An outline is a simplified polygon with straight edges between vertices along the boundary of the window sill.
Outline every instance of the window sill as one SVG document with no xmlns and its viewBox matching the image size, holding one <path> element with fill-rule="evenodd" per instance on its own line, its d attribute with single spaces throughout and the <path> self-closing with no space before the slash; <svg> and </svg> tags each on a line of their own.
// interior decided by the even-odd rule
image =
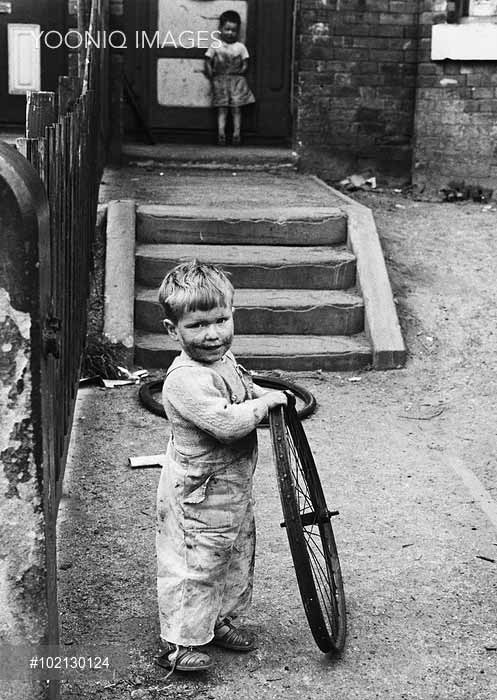
<svg viewBox="0 0 497 700">
<path fill-rule="evenodd" d="M 459 23 L 462 24 L 468 24 L 497 23 L 497 15 L 492 15 L 490 16 L 474 16 L 464 17 L 460 18 Z"/>
<path fill-rule="evenodd" d="M 497 60 L 497 24 L 492 17 L 490 21 L 483 22 L 479 21 L 460 24 L 437 24 L 432 27 L 431 59 L 436 61 L 448 59 L 455 60 Z"/>
</svg>

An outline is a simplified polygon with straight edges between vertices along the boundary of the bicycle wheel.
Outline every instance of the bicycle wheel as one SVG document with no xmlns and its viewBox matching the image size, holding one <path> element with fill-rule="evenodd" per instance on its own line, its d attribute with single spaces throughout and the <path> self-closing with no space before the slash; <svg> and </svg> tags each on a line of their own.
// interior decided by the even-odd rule
<svg viewBox="0 0 497 700">
<path fill-rule="evenodd" d="M 309 391 L 301 386 L 276 377 L 255 374 L 251 376 L 256 383 L 264 388 L 291 391 L 299 400 L 300 405 L 298 412 L 299 417 L 303 419 L 308 416 L 315 410 L 316 402 L 314 395 Z M 162 392 L 163 379 L 144 383 L 139 390 L 139 399 L 143 406 L 156 415 L 167 418 L 164 408 L 161 402 L 155 399 L 155 395 Z M 267 425 L 268 423 L 266 419 L 260 425 Z"/>
<path fill-rule="evenodd" d="M 346 608 L 340 564 L 330 518 L 339 513 L 328 510 L 316 466 L 305 434 L 296 412 L 293 400 L 290 396 L 288 406 L 276 408 L 270 411 L 270 424 L 272 443 L 281 500 L 287 534 L 301 597 L 311 631 L 319 649 L 324 652 L 339 652 L 344 648 L 346 633 Z"/>
</svg>

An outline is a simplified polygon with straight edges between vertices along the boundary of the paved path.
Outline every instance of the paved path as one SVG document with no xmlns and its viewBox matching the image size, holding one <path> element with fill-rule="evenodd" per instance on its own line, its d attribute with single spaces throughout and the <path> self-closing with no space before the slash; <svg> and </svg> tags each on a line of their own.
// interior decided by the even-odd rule
<svg viewBox="0 0 497 700">
<path fill-rule="evenodd" d="M 154 502 L 158 470 L 129 470 L 127 456 L 163 451 L 167 438 L 167 422 L 140 409 L 134 387 L 110 391 L 89 388 L 80 392 L 61 515 L 60 542 L 60 585 L 63 637 L 77 645 L 113 642 L 129 656 L 131 666 L 119 670 L 112 685 L 95 687 L 88 675 L 81 686 L 64 687 L 63 700 L 95 697 L 111 700 L 132 698 L 222 700 L 238 697 L 265 700 L 289 698 L 348 700 L 493 700 L 497 697 L 497 563 L 495 397 L 497 391 L 495 329 L 495 218 L 479 208 L 428 207 L 403 201 L 400 211 L 392 200 L 377 214 L 412 356 L 405 370 L 354 375 L 330 373 L 292 374 L 318 397 L 318 412 L 304 423 L 331 505 L 341 512 L 333 522 L 343 568 L 348 607 L 349 635 L 342 659 L 327 659 L 316 649 L 307 628 L 283 531 L 267 432 L 262 431 L 256 493 L 259 528 L 257 579 L 253 607 L 248 621 L 259 634 L 260 649 L 242 657 L 215 650 L 216 667 L 203 679 L 178 676 L 169 681 L 152 665 L 158 635 L 154 577 Z"/>
<path fill-rule="evenodd" d="M 450 439 L 440 440 L 439 419 L 415 420 L 405 400 L 405 373 L 363 374 L 357 383 L 342 375 L 293 376 L 315 392 L 320 408 L 305 424 L 331 505 L 342 513 L 334 522 L 347 593 L 349 632 L 346 652 L 340 660 L 328 660 L 313 646 L 297 591 L 281 519 L 267 431 L 262 431 L 257 486 L 259 532 L 257 578 L 253 610 L 249 620 L 260 637 L 260 649 L 242 658 L 216 651 L 217 668 L 200 683 L 179 677 L 167 685 L 152 665 L 157 632 L 154 583 L 153 514 L 158 470 L 130 470 L 126 465 L 127 456 L 164 450 L 168 423 L 137 408 L 135 387 L 106 393 L 97 389 L 81 391 L 76 422 L 78 432 L 66 487 L 69 493 L 62 510 L 61 563 L 72 567 L 61 572 L 61 601 L 65 631 L 78 645 L 114 641 L 130 652 L 133 671 L 120 672 L 121 690 L 136 676 L 143 678 L 143 687 L 166 689 L 165 697 L 187 697 L 194 686 L 200 698 L 260 697 L 265 698 L 301 698 L 332 697 L 342 700 L 378 698 L 494 700 L 497 691 L 496 652 L 495 604 L 496 592 L 495 564 L 479 557 L 497 558 L 495 527 L 455 470 L 461 458 Z M 425 417 L 437 412 L 436 396 L 424 396 L 431 405 L 418 408 Z M 127 697 L 109 691 L 103 697 Z"/>
</svg>

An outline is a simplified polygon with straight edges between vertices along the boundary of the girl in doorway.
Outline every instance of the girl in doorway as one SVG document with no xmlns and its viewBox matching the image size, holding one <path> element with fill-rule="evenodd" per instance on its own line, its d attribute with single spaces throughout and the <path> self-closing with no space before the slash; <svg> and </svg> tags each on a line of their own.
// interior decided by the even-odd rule
<svg viewBox="0 0 497 700">
<path fill-rule="evenodd" d="M 255 98 L 248 85 L 245 75 L 247 71 L 249 54 L 245 45 L 238 40 L 240 32 L 241 22 L 240 15 L 234 11 L 226 11 L 221 14 L 219 22 L 220 39 L 217 44 L 208 49 L 205 55 L 205 71 L 211 82 L 213 97 L 213 105 L 218 111 L 218 145 L 226 145 L 226 125 L 228 110 L 232 109 L 233 125 L 233 134 L 232 141 L 233 145 L 240 145 L 241 117 L 241 107 L 255 102 Z"/>
</svg>

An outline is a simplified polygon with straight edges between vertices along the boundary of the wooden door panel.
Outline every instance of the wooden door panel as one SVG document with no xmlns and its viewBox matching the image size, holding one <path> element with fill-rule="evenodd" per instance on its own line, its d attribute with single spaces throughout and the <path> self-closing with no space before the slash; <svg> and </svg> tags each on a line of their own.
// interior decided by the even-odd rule
<svg viewBox="0 0 497 700">
<path fill-rule="evenodd" d="M 215 131 L 216 115 L 211 106 L 210 82 L 203 72 L 204 54 L 211 42 L 209 38 L 218 28 L 218 20 L 221 13 L 227 9 L 236 9 L 242 18 L 242 37 L 246 42 L 250 53 L 253 40 L 250 29 L 254 22 L 251 14 L 256 0 L 212 0 L 200 3 L 196 0 L 185 0 L 179 4 L 176 0 L 153 0 L 151 6 L 151 17 L 150 26 L 153 33 L 158 30 L 160 47 L 150 51 L 151 97 L 151 109 L 150 120 L 152 128 L 200 131 Z M 255 130 L 255 124 L 247 121 L 246 126 L 251 130 Z M 191 43 L 196 44 L 191 48 L 186 48 Z"/>
<path fill-rule="evenodd" d="M 127 23 L 129 33 L 134 32 L 137 27 L 144 30 L 152 46 L 143 45 L 127 53 L 127 69 L 140 103 L 147 113 L 149 125 L 158 132 L 194 140 L 213 140 L 216 130 L 216 112 L 211 106 L 210 83 L 203 73 L 203 62 L 208 43 L 187 48 L 171 46 L 171 39 L 176 39 L 185 29 L 195 33 L 200 30 L 208 34 L 217 29 L 219 14 L 226 9 L 236 9 L 247 22 L 242 25 L 242 34 L 250 55 L 248 80 L 257 102 L 243 109 L 243 132 L 253 140 L 262 139 L 283 140 L 290 136 L 290 90 L 292 47 L 292 26 L 293 0 L 161 0 L 129 0 Z M 166 38 L 170 39 L 167 45 L 162 45 Z"/>
<path fill-rule="evenodd" d="M 198 0 L 183 0 L 179 3 L 174 0 L 158 0 L 158 18 L 157 22 L 159 34 L 162 40 L 170 32 L 172 36 L 178 37 L 182 31 L 189 31 L 196 35 L 197 30 L 209 33 L 214 32 L 218 29 L 219 16 L 226 10 L 234 10 L 238 12 L 242 21 L 240 40 L 246 42 L 247 12 L 250 0 L 211 0 L 207 2 L 198 2 Z"/>
<path fill-rule="evenodd" d="M 292 28 L 292 0 L 262 0 L 261 5 L 263 11 L 259 13 L 257 30 L 258 44 L 257 82 L 258 86 L 258 130 L 266 138 L 281 138 L 289 135 L 291 128 L 290 118 L 291 64 L 293 51 L 291 46 Z"/>
</svg>

